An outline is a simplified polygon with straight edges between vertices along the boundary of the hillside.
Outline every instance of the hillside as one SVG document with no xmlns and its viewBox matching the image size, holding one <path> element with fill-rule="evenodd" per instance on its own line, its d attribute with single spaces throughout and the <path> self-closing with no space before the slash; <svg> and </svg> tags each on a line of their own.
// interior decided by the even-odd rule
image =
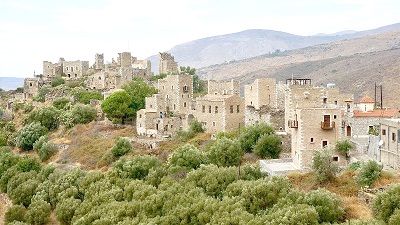
<svg viewBox="0 0 400 225">
<path fill-rule="evenodd" d="M 394 106 L 398 104 L 393 94 L 398 92 L 396 78 L 400 72 L 400 32 L 390 32 L 382 34 L 318 45 L 301 49 L 287 51 L 278 55 L 266 55 L 240 61 L 207 67 L 199 70 L 199 74 L 204 78 L 217 79 L 226 79 L 239 78 L 243 83 L 247 83 L 258 77 L 272 77 L 282 81 L 293 76 L 313 79 L 314 84 L 320 85 L 324 85 L 328 83 L 335 83 L 346 92 L 353 93 L 358 97 L 366 92 L 372 95 L 374 81 L 384 85 L 384 97 L 388 106 Z"/>
<path fill-rule="evenodd" d="M 356 38 L 391 31 L 400 31 L 400 23 L 369 30 L 356 32 L 354 31 L 344 31 L 331 34 L 320 34 L 312 36 L 302 36 L 273 30 L 253 29 L 235 33 L 209 37 L 177 45 L 168 51 L 174 55 L 177 62 L 181 65 L 186 66 L 190 66 L 198 68 L 238 60 L 244 59 L 274 52 L 278 49 L 281 50 L 291 50 L 340 40 Z M 152 64 L 152 70 L 157 73 L 159 60 L 158 55 L 149 57 Z"/>
</svg>

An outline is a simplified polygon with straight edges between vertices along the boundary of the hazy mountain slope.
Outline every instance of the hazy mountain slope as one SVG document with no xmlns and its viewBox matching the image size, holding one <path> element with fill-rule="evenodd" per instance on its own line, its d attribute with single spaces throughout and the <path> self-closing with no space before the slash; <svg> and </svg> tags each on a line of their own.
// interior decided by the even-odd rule
<svg viewBox="0 0 400 225">
<path fill-rule="evenodd" d="M 175 46 L 169 51 L 173 54 L 180 65 L 188 65 L 198 68 L 221 63 L 253 57 L 273 52 L 278 49 L 285 50 L 297 49 L 329 42 L 365 36 L 367 35 L 378 34 L 383 32 L 396 30 L 400 31 L 400 23 L 371 30 L 358 32 L 350 32 L 346 31 L 333 34 L 306 36 L 301 36 L 278 31 L 257 29 L 251 30 L 246 30 L 241 32 L 205 38 L 196 40 Z M 158 54 L 148 58 L 151 59 L 153 71 L 157 73 L 159 60 Z"/>
<path fill-rule="evenodd" d="M 371 95 L 374 82 L 382 83 L 384 86 L 384 92 L 385 100 L 389 106 L 400 106 L 400 101 L 396 98 L 400 92 L 399 88 L 400 84 L 400 32 L 391 32 L 383 34 L 319 45 L 290 51 L 278 56 L 273 57 L 266 55 L 227 64 L 213 66 L 199 70 L 200 76 L 216 79 L 228 79 L 235 78 L 240 79 L 243 83 L 247 83 L 253 80 L 257 77 L 274 77 L 283 82 L 286 78 L 296 77 L 309 78 L 313 79 L 314 84 L 320 85 L 324 85 L 328 83 L 336 83 L 343 91 L 351 93 L 356 93 L 356 98 L 369 90 Z"/>
<path fill-rule="evenodd" d="M 4 90 L 14 90 L 19 87 L 21 87 L 23 86 L 24 78 L 8 77 L 0 77 L 0 88 Z"/>
</svg>

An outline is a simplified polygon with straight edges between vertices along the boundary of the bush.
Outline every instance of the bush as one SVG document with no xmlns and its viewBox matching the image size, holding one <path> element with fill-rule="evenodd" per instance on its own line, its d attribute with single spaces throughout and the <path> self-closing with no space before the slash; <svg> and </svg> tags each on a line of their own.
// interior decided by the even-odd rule
<svg viewBox="0 0 400 225">
<path fill-rule="evenodd" d="M 27 222 L 28 222 L 33 225 L 38 225 L 45 224 L 47 223 L 51 212 L 51 208 L 50 204 L 42 200 L 37 200 L 39 201 L 32 202 L 32 204 L 28 207 L 28 211 L 26 216 L 27 218 Z"/>
<path fill-rule="evenodd" d="M 159 160 L 155 157 L 153 156 L 149 156 L 145 155 L 147 156 L 136 156 L 131 159 L 125 159 L 123 158 L 116 162 L 115 166 L 114 164 L 114 169 L 121 178 L 142 179 L 143 179 L 148 175 L 150 170 L 159 167 L 161 164 Z"/>
<path fill-rule="evenodd" d="M 400 185 L 396 185 L 391 187 L 387 190 L 378 194 L 374 200 L 373 205 L 373 212 L 376 218 L 385 221 L 386 223 L 389 222 L 390 218 L 394 215 L 393 220 L 398 217 L 398 211 L 400 208 Z M 397 211 L 396 213 L 395 215 L 395 211 Z"/>
<path fill-rule="evenodd" d="M 72 108 L 71 112 L 73 116 L 75 125 L 76 124 L 84 124 L 88 123 L 92 121 L 96 118 L 97 114 L 97 111 L 93 107 L 84 105 L 77 104 Z"/>
<path fill-rule="evenodd" d="M 256 144 L 259 138 L 264 135 L 269 135 L 274 134 L 274 132 L 273 128 L 263 123 L 262 123 L 260 124 L 259 124 L 247 127 L 240 135 L 239 138 L 240 144 L 242 149 L 247 152 L 251 152 Z"/>
<path fill-rule="evenodd" d="M 17 136 L 16 139 L 16 145 L 26 151 L 32 149 L 34 144 L 39 138 L 47 133 L 47 129 L 39 123 L 33 122 L 35 123 L 29 123 L 31 124 L 25 126 L 19 131 Z"/>
<path fill-rule="evenodd" d="M 53 101 L 53 106 L 58 109 L 61 110 L 65 108 L 68 103 L 70 103 L 69 99 L 65 98 L 58 98 Z"/>
<path fill-rule="evenodd" d="M 85 104 L 89 104 L 91 100 L 103 100 L 103 96 L 100 92 L 96 91 L 88 91 L 81 89 L 77 89 L 79 90 L 75 90 L 73 93 L 74 96 L 76 101 Z"/>
<path fill-rule="evenodd" d="M 253 152 L 257 155 L 262 158 L 272 158 L 274 159 L 279 158 L 279 155 L 282 150 L 282 147 L 281 140 L 278 136 L 274 135 L 262 135 L 258 140 L 255 146 L 254 147 Z"/>
<path fill-rule="evenodd" d="M 57 152 L 57 148 L 56 145 L 51 142 L 45 142 L 38 151 L 39 159 L 40 157 L 41 161 L 45 161 L 47 160 L 53 155 Z"/>
<path fill-rule="evenodd" d="M 196 134 L 204 132 L 204 130 L 201 124 L 201 123 L 196 120 L 192 120 L 190 124 L 189 129 L 186 131 L 181 130 L 177 132 L 177 137 L 183 142 L 185 142 L 192 138 L 193 138 L 197 135 Z"/>
<path fill-rule="evenodd" d="M 376 162 L 372 160 L 370 160 L 367 162 L 362 164 L 359 172 L 357 176 L 357 181 L 359 185 L 364 186 L 370 186 L 378 179 L 380 175 L 383 167 Z"/>
<path fill-rule="evenodd" d="M 241 158 L 243 154 L 243 152 L 238 141 L 229 139 L 227 138 L 220 138 L 222 139 L 217 139 L 214 144 L 209 147 L 208 152 L 208 157 L 211 163 L 212 163 L 219 166 L 236 166 L 240 164 Z"/>
<path fill-rule="evenodd" d="M 45 102 L 45 98 L 46 94 L 50 92 L 51 88 L 51 86 L 47 85 L 42 86 L 39 90 L 38 93 L 33 99 L 36 101 L 41 102 Z"/>
<path fill-rule="evenodd" d="M 324 189 L 319 189 L 310 192 L 306 194 L 304 201 L 309 205 L 313 206 L 316 210 L 319 216 L 319 223 L 329 223 L 338 222 L 342 220 L 344 216 L 345 212 L 343 208 L 341 207 L 342 203 L 336 195 L 331 193 Z"/>
<path fill-rule="evenodd" d="M 111 150 L 112 153 L 115 158 L 118 158 L 126 154 L 131 151 L 132 151 L 132 146 L 130 142 L 127 138 L 118 138 L 116 141 L 115 145 Z"/>
<path fill-rule="evenodd" d="M 14 221 L 16 221 L 25 222 L 25 218 L 26 210 L 24 206 L 20 205 L 14 205 L 10 207 L 5 214 L 5 224 L 8 224 Z"/>
<path fill-rule="evenodd" d="M 66 199 L 62 199 L 57 205 L 55 211 L 57 219 L 63 224 L 70 224 L 75 212 L 79 206 L 81 202 L 80 200 L 72 198 L 68 198 Z"/>
<path fill-rule="evenodd" d="M 108 119 L 109 119 L 114 123 L 120 123 L 124 124 L 128 119 L 132 119 L 135 114 L 135 111 L 131 108 L 131 104 L 132 100 L 130 95 L 125 91 L 117 91 L 112 94 L 105 99 L 101 105 L 101 107 L 103 111 L 106 115 Z"/>
<path fill-rule="evenodd" d="M 185 144 L 187 145 L 182 146 L 174 151 L 171 156 L 169 160 L 170 165 L 174 167 L 181 167 L 193 169 L 197 169 L 202 164 L 206 162 L 206 158 L 205 155 L 194 146 L 190 144 Z"/>
<path fill-rule="evenodd" d="M 8 134 L 4 131 L 1 129 L 0 130 L 0 146 L 7 146 L 8 142 Z"/>
<path fill-rule="evenodd" d="M 346 139 L 347 140 L 339 141 L 337 142 L 335 146 L 335 150 L 341 154 L 345 156 L 349 155 L 348 154 L 354 147 L 350 142 L 350 141 Z"/>
<path fill-rule="evenodd" d="M 400 223 L 400 209 L 396 209 L 392 215 L 389 220 L 388 225 L 399 225 Z"/>
<path fill-rule="evenodd" d="M 47 108 L 43 108 L 32 111 L 29 116 L 27 120 L 27 123 L 38 122 L 49 130 L 53 130 L 58 128 L 59 124 L 59 121 L 60 111 L 58 110 L 54 107 L 45 107 Z"/>
<path fill-rule="evenodd" d="M 332 155 L 330 151 L 326 150 L 315 151 L 313 158 L 312 168 L 316 175 L 316 177 L 319 182 L 323 182 L 331 180 L 335 178 L 336 174 L 338 171 L 338 167 L 333 162 Z"/>
<path fill-rule="evenodd" d="M 288 205 L 283 207 L 284 208 L 279 208 L 271 212 L 267 215 L 265 220 L 265 224 L 274 225 L 316 225 L 318 224 L 318 214 L 314 208 L 310 206 L 302 204 L 296 204 L 292 205 Z"/>
<path fill-rule="evenodd" d="M 60 76 L 56 76 L 51 82 L 51 86 L 54 87 L 61 85 L 65 83 L 65 80 Z"/>
</svg>

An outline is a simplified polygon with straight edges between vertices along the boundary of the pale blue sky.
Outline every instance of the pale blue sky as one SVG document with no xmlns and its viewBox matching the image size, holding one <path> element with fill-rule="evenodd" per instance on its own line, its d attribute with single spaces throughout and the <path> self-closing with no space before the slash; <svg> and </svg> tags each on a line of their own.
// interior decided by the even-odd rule
<svg viewBox="0 0 400 225">
<path fill-rule="evenodd" d="M 63 1 L 49 0 L 0 0 L 0 77 L 10 76 L 27 77 L 32 76 L 34 69 L 38 73 L 42 72 L 42 60 L 57 61 L 60 56 L 68 60 L 88 60 L 93 63 L 95 52 L 104 53 L 107 61 L 122 51 L 130 51 L 139 58 L 144 58 L 161 51 L 167 50 L 177 44 L 204 37 L 241 31 L 247 29 L 272 29 L 302 35 L 310 35 L 318 33 L 332 33 L 344 30 L 364 30 L 400 22 L 400 1 L 396 0 L 281 0 L 277 1 L 265 0 L 94 0 L 67 0 Z"/>
</svg>

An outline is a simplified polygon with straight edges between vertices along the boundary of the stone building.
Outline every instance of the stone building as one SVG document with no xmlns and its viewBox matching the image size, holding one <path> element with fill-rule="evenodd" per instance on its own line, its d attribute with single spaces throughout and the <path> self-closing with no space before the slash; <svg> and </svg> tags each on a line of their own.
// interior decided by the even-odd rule
<svg viewBox="0 0 400 225">
<path fill-rule="evenodd" d="M 159 70 L 159 74 L 177 74 L 179 71 L 178 65 L 174 58 L 170 53 L 165 52 L 161 53 L 161 52 L 159 53 L 160 57 Z"/>
<path fill-rule="evenodd" d="M 222 95 L 229 94 L 239 94 L 240 92 L 240 84 L 239 82 L 234 80 L 228 81 L 224 81 L 208 80 L 207 85 L 208 90 L 206 91 L 210 94 L 218 94 Z"/>
<path fill-rule="evenodd" d="M 44 61 L 43 64 L 43 78 L 44 80 L 48 80 L 53 78 L 57 76 L 61 76 L 68 80 L 71 79 L 77 79 L 81 78 L 86 75 L 87 70 L 88 72 L 89 66 L 89 62 L 87 61 L 83 61 L 79 60 L 75 61 L 65 61 L 65 59 L 61 57 L 58 63 L 53 63 L 48 61 Z"/>
<path fill-rule="evenodd" d="M 228 94 L 224 95 L 218 94 L 208 94 L 201 97 L 196 98 L 195 107 L 193 114 L 194 118 L 198 121 L 202 123 L 203 127 L 209 133 L 215 133 L 223 131 L 229 131 L 239 129 L 244 126 L 244 102 L 242 98 L 237 94 Z"/>
<path fill-rule="evenodd" d="M 24 97 L 26 100 L 31 99 L 38 94 L 39 89 L 41 86 L 41 79 L 38 77 L 34 77 L 36 78 L 25 78 L 24 81 Z"/>
<path fill-rule="evenodd" d="M 380 151 L 380 161 L 384 166 L 392 168 L 400 171 L 400 135 L 400 119 L 382 119 L 380 126 L 380 138 L 381 142 Z"/>
<path fill-rule="evenodd" d="M 95 63 L 93 67 L 96 70 L 101 70 L 105 68 L 104 55 L 105 54 L 101 54 L 97 53 L 95 55 Z"/>
<path fill-rule="evenodd" d="M 262 106 L 268 106 L 271 108 L 276 108 L 277 106 L 276 82 L 276 80 L 271 78 L 270 78 L 259 78 L 261 79 L 257 79 L 252 83 L 244 86 L 245 104 L 247 106 L 253 106 L 255 110 L 259 110 Z"/>
</svg>

